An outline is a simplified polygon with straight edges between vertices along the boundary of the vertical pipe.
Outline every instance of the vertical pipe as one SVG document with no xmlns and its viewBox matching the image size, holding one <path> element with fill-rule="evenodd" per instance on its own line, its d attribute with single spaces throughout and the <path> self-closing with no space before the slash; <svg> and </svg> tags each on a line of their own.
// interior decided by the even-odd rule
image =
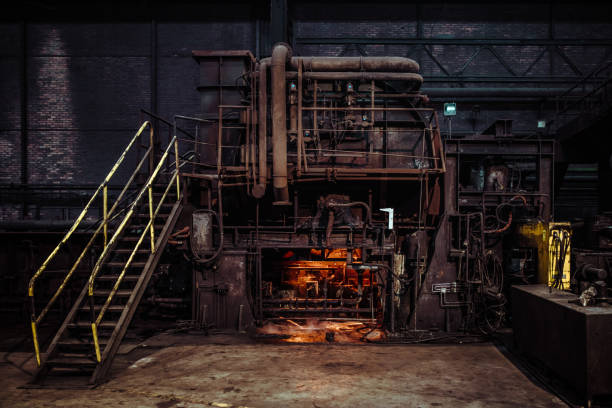
<svg viewBox="0 0 612 408">
<path fill-rule="evenodd" d="M 290 48 L 287 44 L 279 43 L 274 46 L 271 61 L 272 97 L 272 130 L 273 152 L 273 184 L 275 191 L 276 204 L 288 204 L 287 148 L 286 91 L 285 65 L 291 59 L 291 52 Z"/>
<path fill-rule="evenodd" d="M 250 151 L 251 143 L 250 120 L 250 110 L 248 107 L 244 110 L 245 124 L 245 130 L 246 142 L 244 146 L 244 156 L 245 174 L 247 190 L 247 194 L 251 193 L 251 188 L 249 180 L 250 166 Z"/>
<path fill-rule="evenodd" d="M 391 257 L 391 267 L 390 271 L 387 271 L 389 278 L 388 280 L 390 289 L 390 330 L 393 334 L 395 331 L 395 295 L 393 286 L 394 278 L 392 273 L 388 273 L 395 270 L 395 257 Z"/>
<path fill-rule="evenodd" d="M 314 106 L 313 115 L 313 136 L 315 137 L 317 148 L 316 157 L 317 155 L 317 161 L 318 163 L 320 145 L 319 147 L 319 140 L 318 124 L 317 103 L 318 81 L 314 79 L 313 102 L 313 108 Z"/>
<path fill-rule="evenodd" d="M 155 168 L 155 161 L 154 163 L 155 157 L 154 136 L 154 131 L 153 126 L 150 122 L 148 125 L 150 130 L 149 133 L 149 145 L 151 148 L 149 155 L 149 174 L 152 174 Z"/>
<path fill-rule="evenodd" d="M 242 328 L 243 316 L 244 305 L 240 303 L 239 307 L 238 326 L 238 331 L 241 332 L 242 332 Z"/>
<path fill-rule="evenodd" d="M 36 323 L 33 319 L 33 317 L 32 316 L 31 326 L 33 338 L 33 342 L 35 351 L 35 355 L 38 368 L 39 367 L 41 366 L 40 350 L 38 340 L 36 325 Z"/>
<path fill-rule="evenodd" d="M 249 131 L 251 135 L 250 152 L 249 150 L 250 156 L 250 160 L 252 164 L 252 171 L 251 176 L 253 183 L 253 189 L 257 183 L 257 171 L 256 148 L 256 120 L 254 108 L 254 104 L 253 103 L 249 109 L 250 113 L 251 123 L 250 129 Z"/>
<path fill-rule="evenodd" d="M 195 156 L 193 160 L 192 161 L 191 171 L 192 173 L 196 173 L 196 163 L 197 151 L 199 142 L 198 138 L 199 132 L 199 122 L 196 123 L 196 128 L 194 136 L 194 150 Z M 169 163 L 169 159 L 166 164 L 167 164 L 167 169 L 168 171 Z"/>
<path fill-rule="evenodd" d="M 263 313 L 262 290 L 262 260 L 261 247 L 257 246 L 257 253 L 256 258 L 257 256 L 256 279 L 256 288 L 257 292 L 256 296 L 257 302 L 257 314 L 260 325 L 263 320 Z"/>
<path fill-rule="evenodd" d="M 297 233 L 298 212 L 299 207 L 298 202 L 298 191 L 294 189 L 293 210 L 294 224 L 293 229 L 294 229 L 293 233 Z"/>
<path fill-rule="evenodd" d="M 259 175 L 258 184 L 253 191 L 253 195 L 257 198 L 261 198 L 265 194 L 267 179 L 267 73 L 269 62 L 267 59 L 260 62 L 259 71 L 259 82 L 258 105 L 258 145 Z"/>
<path fill-rule="evenodd" d="M 96 322 L 95 309 L 95 304 L 93 294 L 93 285 L 91 282 L 88 286 L 89 309 L 92 332 L 92 336 L 94 343 L 94 347 L 96 354 L 97 361 L 100 362 L 100 356 L 98 340 L 96 325 L 95 320 Z"/>
<path fill-rule="evenodd" d="M 177 197 L 177 201 L 180 201 L 181 197 L 180 184 L 180 177 L 179 179 L 180 167 L 179 155 L 178 146 L 178 140 L 175 134 L 174 139 L 175 160 L 176 172 L 176 181 Z"/>
<path fill-rule="evenodd" d="M 259 242 L 259 201 L 257 201 L 256 204 L 256 212 L 255 216 L 256 228 L 256 242 Z"/>
<path fill-rule="evenodd" d="M 107 185 L 106 182 L 103 188 L 103 219 L 104 247 L 106 247 L 108 242 L 108 206 L 107 189 Z"/>
<path fill-rule="evenodd" d="M 155 252 L 154 233 L 154 229 L 153 208 L 153 201 L 152 186 L 153 185 L 149 184 L 148 189 L 149 205 L 150 227 L 151 250 L 152 254 L 153 253 Z"/>
<path fill-rule="evenodd" d="M 289 127 L 289 132 L 293 135 L 297 133 L 297 107 L 295 98 L 290 95 L 290 106 L 289 110 L 290 114 Z M 291 94 L 295 93 L 292 89 Z"/>
<path fill-rule="evenodd" d="M 303 147 L 303 135 L 302 112 L 302 81 L 303 63 L 301 59 L 298 63 L 297 103 L 297 177 L 301 176 L 301 167 Z"/>
<path fill-rule="evenodd" d="M 218 112 L 218 129 L 217 152 L 217 174 L 219 175 L 221 174 L 222 156 L 222 112 L 223 108 L 219 105 Z"/>
<path fill-rule="evenodd" d="M 92 331 L 92 336 L 93 338 L 95 351 L 96 357 L 97 362 L 101 362 L 101 355 L 100 351 L 99 342 L 97 331 L 96 323 L 91 323 Z"/>
<path fill-rule="evenodd" d="M 371 131 L 368 136 L 366 144 L 370 144 L 371 138 L 375 137 L 374 136 L 375 120 L 375 82 L 373 79 L 371 82 L 371 90 L 370 92 L 371 102 L 370 123 L 371 121 L 370 129 Z M 369 146 L 366 145 L 366 149 L 370 152 L 370 147 L 374 145 L 372 144 Z M 370 163 L 370 158 L 368 157 L 367 163 Z"/>
</svg>

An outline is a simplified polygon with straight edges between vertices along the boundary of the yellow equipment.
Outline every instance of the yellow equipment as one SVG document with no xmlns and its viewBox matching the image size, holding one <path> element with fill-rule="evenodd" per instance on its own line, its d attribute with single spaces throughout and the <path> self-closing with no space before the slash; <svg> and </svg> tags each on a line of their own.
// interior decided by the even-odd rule
<svg viewBox="0 0 612 408">
<path fill-rule="evenodd" d="M 538 261 L 537 274 L 537 281 L 559 289 L 569 289 L 570 285 L 570 262 L 571 246 L 570 242 L 572 233 L 570 223 L 564 222 L 552 222 L 548 223 L 537 221 L 539 222 L 528 223 L 520 225 L 518 229 L 518 244 L 521 246 L 537 248 Z M 557 271 L 562 271 L 560 275 Z"/>
<path fill-rule="evenodd" d="M 571 227 L 570 223 L 564 222 L 548 223 L 548 286 L 552 286 L 558 289 L 569 289 L 570 285 L 570 264 L 571 242 Z"/>
</svg>

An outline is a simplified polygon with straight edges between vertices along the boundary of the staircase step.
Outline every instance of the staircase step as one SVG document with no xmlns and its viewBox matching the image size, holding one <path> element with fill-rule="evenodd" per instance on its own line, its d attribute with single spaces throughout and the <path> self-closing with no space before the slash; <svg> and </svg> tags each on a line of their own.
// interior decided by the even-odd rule
<svg viewBox="0 0 612 408">
<path fill-rule="evenodd" d="M 131 254 L 133 251 L 133 249 L 115 249 L 113 252 L 113 253 L 118 254 Z M 150 253 L 150 249 L 140 249 L 136 251 L 136 254 L 148 254 Z"/>
<path fill-rule="evenodd" d="M 140 238 L 137 236 L 125 236 L 121 238 L 118 240 L 121 242 L 137 242 Z M 148 234 L 146 234 L 143 240 L 143 244 L 145 242 L 150 242 L 150 235 Z"/>
<path fill-rule="evenodd" d="M 111 292 L 111 290 L 105 289 L 97 289 L 95 290 L 94 291 L 94 296 L 108 296 Z M 116 298 L 117 297 L 128 297 L 132 294 L 132 290 L 120 290 L 115 293 Z"/>
<path fill-rule="evenodd" d="M 90 347 L 94 347 L 93 339 L 88 339 L 87 341 L 83 341 L 79 339 L 75 339 L 69 338 L 70 339 L 65 339 L 58 342 L 57 346 L 63 349 L 69 349 L 73 350 L 77 349 L 81 349 Z M 104 338 L 98 338 L 98 342 L 101 347 L 108 343 L 108 339 Z"/>
<path fill-rule="evenodd" d="M 124 311 L 125 305 L 111 305 L 107 307 L 107 311 L 118 312 Z M 90 311 L 90 307 L 89 305 L 85 305 L 80 308 L 80 311 Z M 94 310 L 97 311 L 101 310 L 101 309 L 103 305 L 94 305 Z"/>
<path fill-rule="evenodd" d="M 79 359 L 79 358 L 92 359 L 94 358 L 91 352 L 87 351 L 71 350 L 67 350 L 69 351 L 60 351 L 59 354 L 55 355 L 52 359 L 60 358 Z"/>
<path fill-rule="evenodd" d="M 155 216 L 156 220 L 157 218 L 166 219 L 170 216 L 169 215 L 168 213 L 159 213 Z M 150 217 L 149 213 L 139 213 L 135 215 L 140 218 L 148 218 Z"/>
<path fill-rule="evenodd" d="M 120 275 L 104 275 L 96 277 L 96 280 L 101 281 L 109 281 L 113 282 L 117 281 Z M 140 276 L 138 275 L 124 275 L 122 282 L 123 281 L 136 281 L 138 280 Z"/>
<path fill-rule="evenodd" d="M 91 342 L 87 343 L 57 343 L 57 349 L 63 358 L 67 353 L 71 356 L 78 356 L 86 358 L 92 358 L 96 351 L 92 340 Z M 104 339 L 104 341 L 98 338 L 98 345 L 100 346 L 100 350 L 104 349 L 108 343 L 108 340 Z"/>
<path fill-rule="evenodd" d="M 82 358 L 62 357 L 59 357 L 49 360 L 45 363 L 52 367 L 71 368 L 94 368 L 98 365 L 96 361 L 88 358 Z"/>
<path fill-rule="evenodd" d="M 91 322 L 89 321 L 76 321 L 78 322 L 68 324 L 69 329 L 70 328 L 91 328 Z M 102 322 L 96 327 L 106 329 L 113 328 L 116 326 L 117 322 L 115 321 L 105 321 L 107 322 Z"/>
<path fill-rule="evenodd" d="M 136 229 L 134 228 L 143 229 L 148 226 L 145 224 L 134 224 L 136 225 L 131 225 L 130 229 Z M 157 230 L 161 230 L 163 227 L 163 225 L 159 224 L 154 224 L 154 229 Z"/>
<path fill-rule="evenodd" d="M 96 361 L 90 317 L 90 305 L 86 290 L 82 291 L 56 336 L 58 340 L 49 346 L 47 358 L 33 380 L 33 384 L 45 384 L 45 380 L 64 382 L 66 378 L 72 378 L 89 376 L 89 384 L 98 384 L 107 377 L 111 362 L 117 350 L 113 349 L 105 349 L 110 345 L 111 338 L 118 347 L 123 339 L 151 278 L 153 269 L 143 270 L 146 265 L 156 266 L 162 254 L 163 246 L 156 249 L 156 253 L 152 254 L 149 248 L 150 238 L 148 231 L 143 231 L 148 221 L 149 213 L 148 203 L 143 203 L 135 212 L 135 219 L 118 241 L 118 248 L 113 250 L 106 269 L 98 278 L 100 282 L 105 282 L 102 287 L 112 285 L 119 277 L 119 271 L 127 265 L 124 259 L 133 252 L 134 243 L 143 237 L 143 246 L 136 252 L 140 257 L 130 264 L 130 273 L 122 278 L 130 283 L 127 288 L 114 292 L 114 299 L 118 300 L 107 308 L 108 313 L 106 319 L 97 326 L 99 345 L 110 353 L 106 364 L 100 364 Z M 156 229 L 162 227 L 158 224 L 164 224 L 168 226 L 167 232 L 172 231 L 181 210 L 181 203 L 176 201 L 176 190 L 173 188 L 168 191 L 167 200 L 162 204 L 156 203 L 161 209 L 156 218 Z M 100 288 L 96 287 L 93 294 L 94 312 L 98 315 L 108 297 L 113 291 L 109 288 Z M 156 241 L 162 235 L 156 231 Z M 161 193 L 156 191 L 155 196 L 160 197 Z M 124 304 L 131 299 L 134 303 Z"/>
<path fill-rule="evenodd" d="M 125 262 L 108 262 L 104 265 L 111 267 L 115 267 L 116 268 L 118 267 L 123 268 L 125 264 Z M 145 266 L 146 262 L 133 262 L 130 264 L 130 268 L 141 268 Z"/>
</svg>

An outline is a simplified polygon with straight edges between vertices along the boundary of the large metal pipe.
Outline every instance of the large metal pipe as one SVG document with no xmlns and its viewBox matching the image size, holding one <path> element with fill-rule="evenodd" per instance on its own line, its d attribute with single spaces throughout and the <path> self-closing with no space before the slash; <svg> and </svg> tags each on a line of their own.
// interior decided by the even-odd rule
<svg viewBox="0 0 612 408">
<path fill-rule="evenodd" d="M 447 87 L 445 88 L 423 88 L 422 92 L 430 96 L 435 97 L 440 96 L 447 97 L 549 97 L 558 96 L 565 92 L 565 88 L 543 88 L 521 87 L 478 87 L 456 88 Z"/>
<path fill-rule="evenodd" d="M 270 63 L 270 59 L 263 59 L 259 65 L 259 84 L 258 107 L 258 141 L 258 154 L 259 166 L 258 183 L 252 188 L 253 196 L 257 198 L 262 198 L 265 193 L 267 181 L 267 73 Z"/>
<path fill-rule="evenodd" d="M 299 61 L 303 61 L 304 71 L 324 72 L 331 71 L 363 71 L 386 72 L 405 72 L 414 73 L 418 72 L 420 68 L 418 63 L 412 59 L 401 57 L 293 57 L 290 61 L 291 67 L 297 70 Z"/>
<path fill-rule="evenodd" d="M 288 192 L 287 165 L 287 134 L 286 111 L 286 88 L 285 67 L 287 63 L 291 58 L 291 50 L 290 46 L 284 43 L 277 43 L 273 49 L 271 60 L 272 104 L 272 133 L 273 155 L 273 184 L 275 192 L 275 203 L 290 205 Z"/>
<path fill-rule="evenodd" d="M 409 82 L 413 85 L 405 88 L 408 91 L 415 91 L 419 90 L 423 82 L 423 77 L 417 73 L 405 72 L 322 72 L 309 72 L 307 71 L 303 73 L 304 78 L 315 80 L 350 80 L 373 81 L 371 80 L 402 81 Z M 287 72 L 287 78 L 291 79 L 297 78 L 297 72 Z"/>
</svg>

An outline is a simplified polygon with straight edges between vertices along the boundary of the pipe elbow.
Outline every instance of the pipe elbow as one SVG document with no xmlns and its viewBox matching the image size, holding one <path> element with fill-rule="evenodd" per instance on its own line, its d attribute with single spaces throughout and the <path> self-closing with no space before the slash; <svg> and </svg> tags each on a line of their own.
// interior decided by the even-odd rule
<svg viewBox="0 0 612 408">
<path fill-rule="evenodd" d="M 283 68 L 285 67 L 286 63 L 290 62 L 292 57 L 292 50 L 289 44 L 283 42 L 279 42 L 274 45 L 271 58 L 271 66 L 277 66 L 282 64 Z"/>
<path fill-rule="evenodd" d="M 273 161 L 273 184 L 276 197 L 276 203 L 281 204 L 290 204 L 288 200 L 288 178 L 287 155 L 287 134 L 286 111 L 286 86 L 285 69 L 286 65 L 291 59 L 291 48 L 288 44 L 282 43 L 277 43 L 273 49 L 271 60 L 272 104 L 272 127 Z"/>
</svg>

